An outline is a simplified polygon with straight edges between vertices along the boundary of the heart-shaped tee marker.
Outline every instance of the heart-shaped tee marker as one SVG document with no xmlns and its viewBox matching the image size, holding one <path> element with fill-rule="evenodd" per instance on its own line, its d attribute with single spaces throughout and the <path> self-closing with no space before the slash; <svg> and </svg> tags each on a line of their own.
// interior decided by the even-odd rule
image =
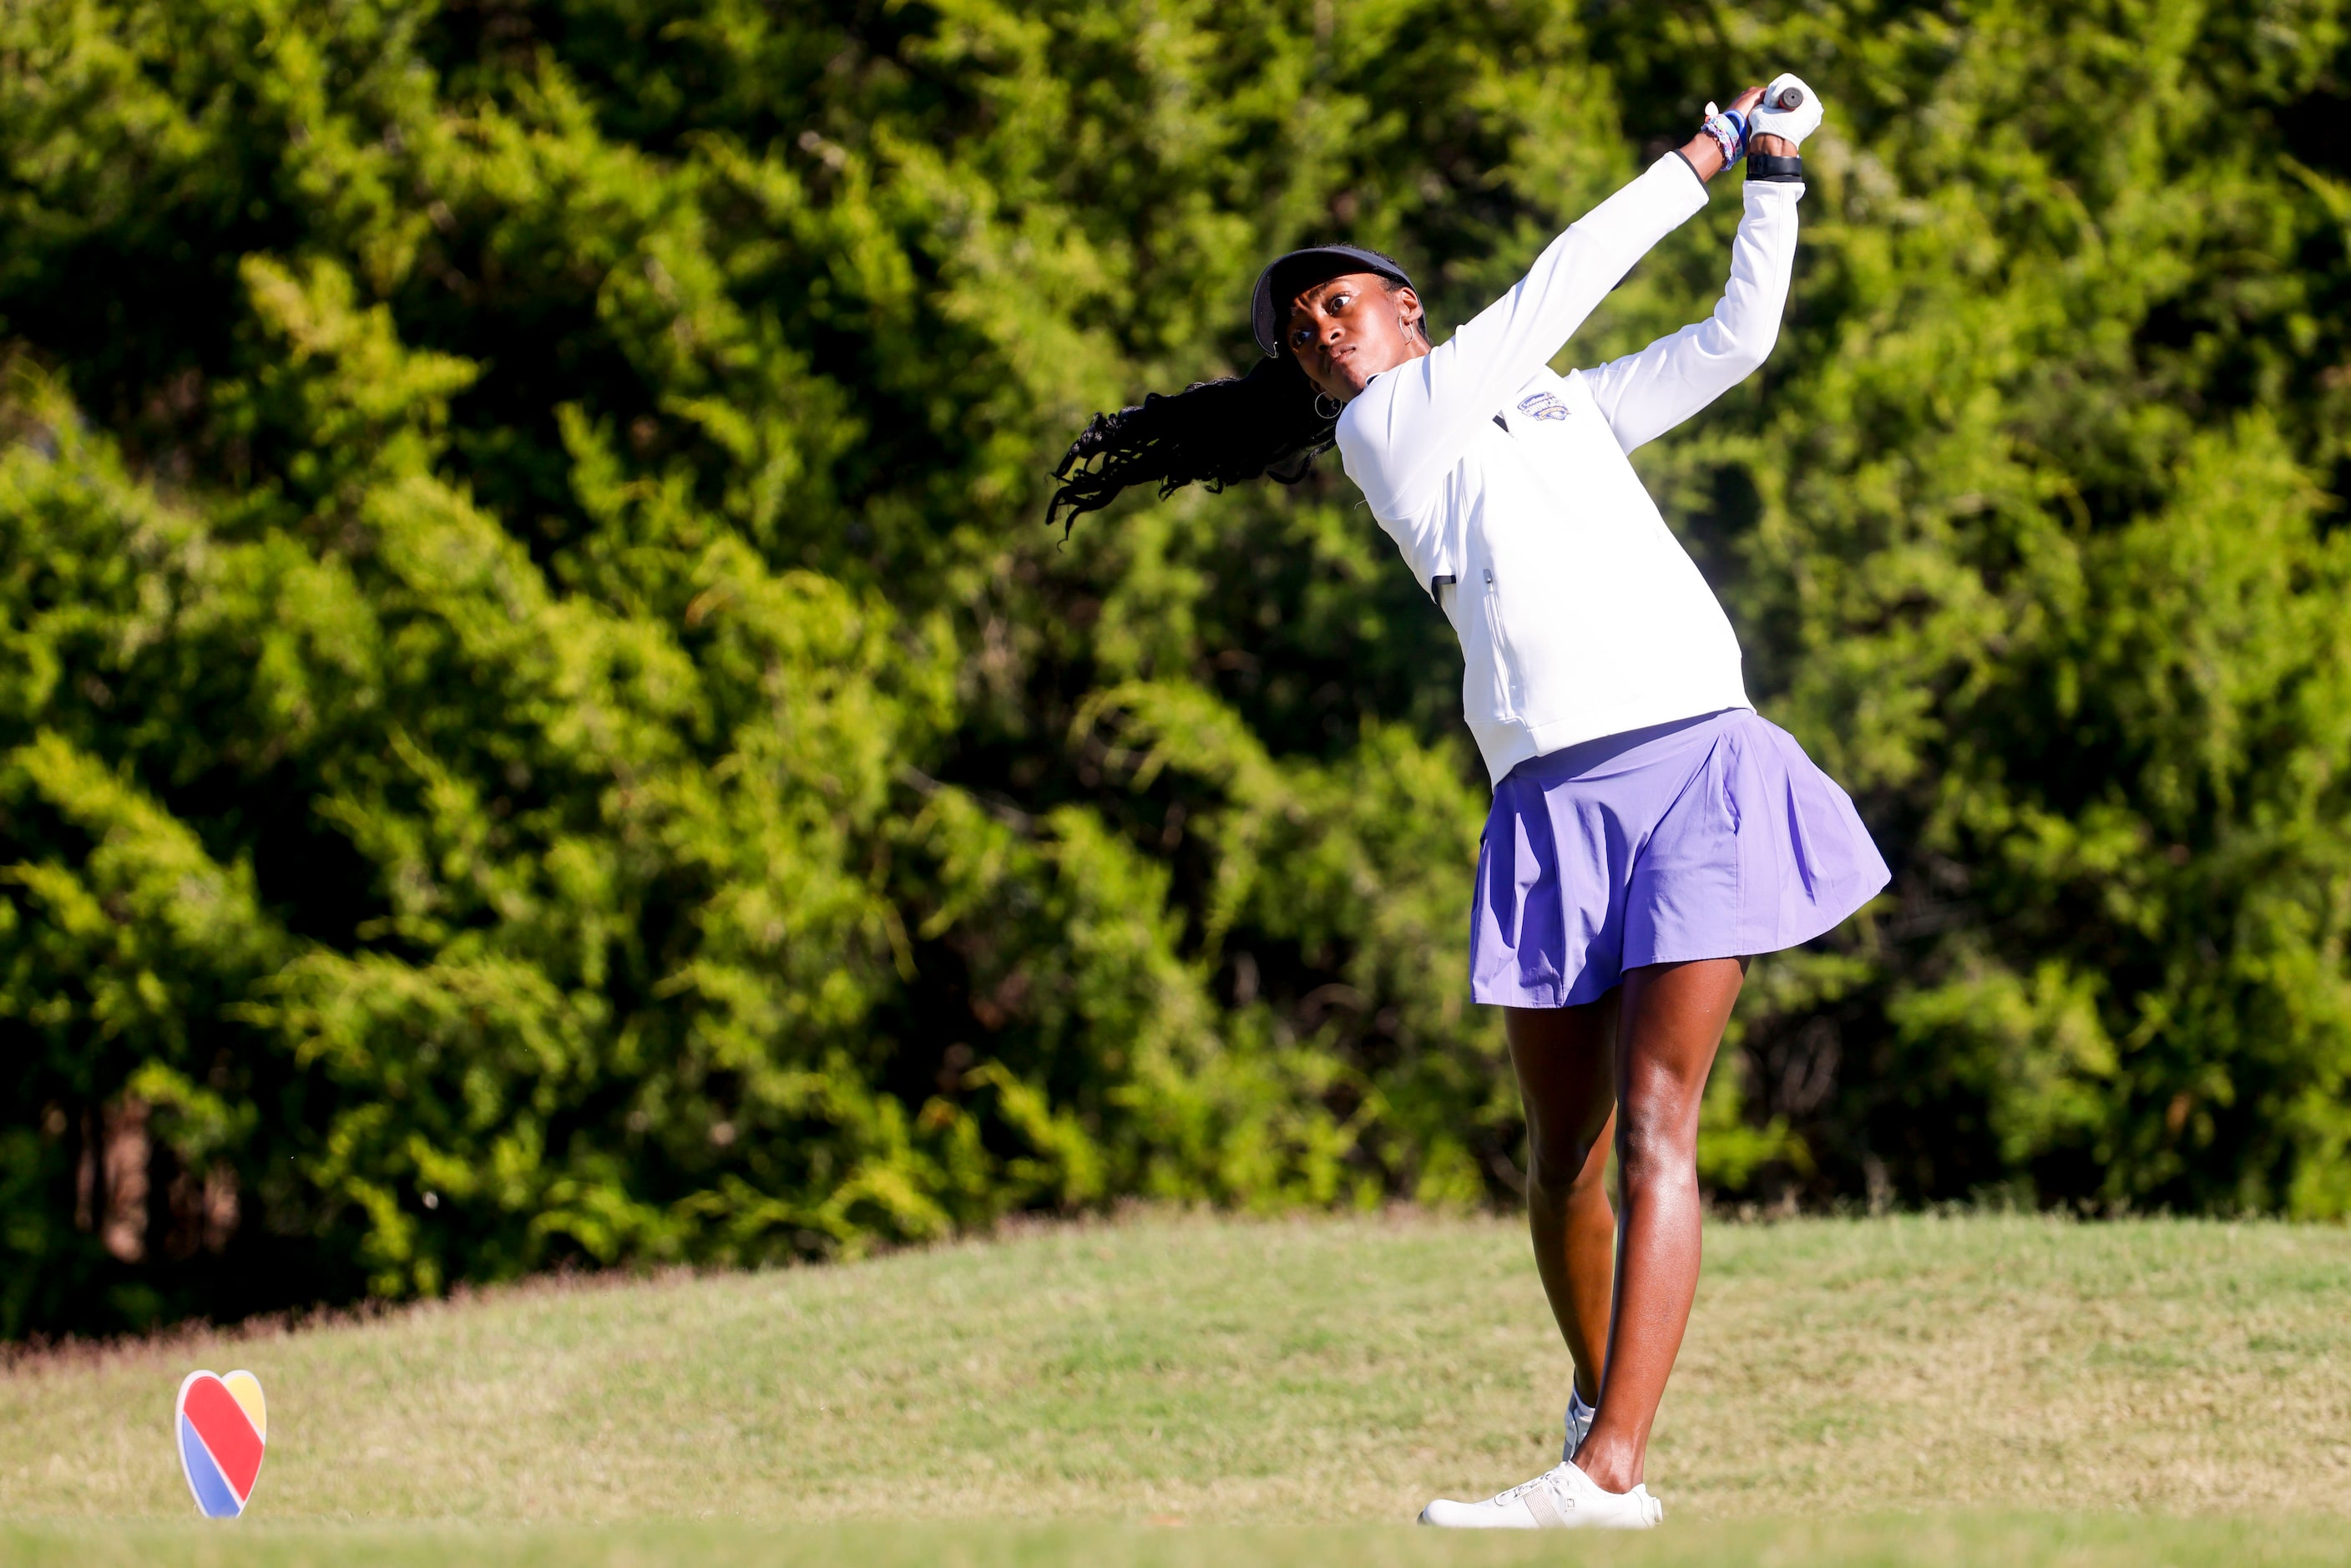
<svg viewBox="0 0 2351 1568">
<path fill-rule="evenodd" d="M 260 1385 L 252 1373 L 237 1369 L 223 1376 L 208 1371 L 193 1372 L 182 1383 L 175 1407 L 174 1432 L 183 1473 L 201 1514 L 210 1518 L 235 1518 L 244 1511 L 262 1462 L 266 1443 L 266 1408 Z"/>
</svg>

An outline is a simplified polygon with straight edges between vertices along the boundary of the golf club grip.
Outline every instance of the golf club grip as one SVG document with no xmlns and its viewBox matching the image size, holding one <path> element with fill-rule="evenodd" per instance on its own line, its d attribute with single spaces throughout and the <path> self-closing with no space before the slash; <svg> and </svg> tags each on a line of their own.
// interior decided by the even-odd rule
<svg viewBox="0 0 2351 1568">
<path fill-rule="evenodd" d="M 1772 107 L 1782 110 L 1792 110 L 1801 107 L 1804 101 L 1804 93 L 1802 88 L 1792 85 L 1783 89 L 1773 101 Z"/>
</svg>

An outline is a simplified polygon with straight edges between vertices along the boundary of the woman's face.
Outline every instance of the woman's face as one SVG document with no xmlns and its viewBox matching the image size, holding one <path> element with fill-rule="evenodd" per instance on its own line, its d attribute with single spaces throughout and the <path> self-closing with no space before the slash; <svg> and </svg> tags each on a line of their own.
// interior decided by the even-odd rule
<svg viewBox="0 0 2351 1568">
<path fill-rule="evenodd" d="M 1342 275 L 1297 294 L 1291 303 L 1286 341 L 1311 382 L 1322 392 L 1343 403 L 1352 401 L 1376 374 L 1428 352 L 1428 344 L 1417 327 L 1424 312 L 1416 294 L 1408 286 L 1391 288 L 1382 277 L 1369 272 Z"/>
</svg>

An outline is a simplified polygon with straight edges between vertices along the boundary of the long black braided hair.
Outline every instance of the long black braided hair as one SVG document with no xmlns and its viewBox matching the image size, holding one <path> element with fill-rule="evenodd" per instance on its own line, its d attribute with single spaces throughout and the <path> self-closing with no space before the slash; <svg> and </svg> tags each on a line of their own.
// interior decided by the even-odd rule
<svg viewBox="0 0 2351 1568">
<path fill-rule="evenodd" d="M 1318 394 L 1293 356 L 1287 352 L 1259 361 L 1246 375 L 1196 382 L 1176 394 L 1148 393 L 1141 404 L 1093 416 L 1052 472 L 1059 484 L 1049 504 L 1048 523 L 1061 522 L 1066 538 L 1077 517 L 1106 507 L 1129 486 L 1155 483 L 1162 499 L 1186 484 L 1202 483 L 1212 492 L 1263 475 L 1287 486 L 1300 483 L 1310 471 L 1313 457 L 1334 444 L 1337 405 Z"/>
<path fill-rule="evenodd" d="M 1093 416 L 1052 472 L 1059 484 L 1049 503 L 1048 524 L 1061 523 L 1066 538 L 1077 517 L 1106 507 L 1128 487 L 1155 483 L 1162 499 L 1186 485 L 1200 482 L 1212 491 L 1261 476 L 1291 486 L 1306 478 L 1315 456 L 1333 446 L 1339 407 L 1311 382 L 1285 345 L 1275 355 L 1261 360 L 1245 375 L 1196 382 L 1177 394 L 1148 394 L 1140 404 Z"/>
</svg>

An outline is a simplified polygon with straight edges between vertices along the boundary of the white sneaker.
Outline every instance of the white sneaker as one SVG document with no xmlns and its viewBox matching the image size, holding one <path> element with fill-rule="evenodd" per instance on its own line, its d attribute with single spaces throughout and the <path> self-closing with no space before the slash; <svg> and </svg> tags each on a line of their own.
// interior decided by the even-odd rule
<svg viewBox="0 0 2351 1568">
<path fill-rule="evenodd" d="M 1597 1414 L 1596 1407 L 1585 1404 L 1579 1392 L 1571 1387 L 1571 1399 L 1563 1416 L 1564 1439 L 1562 1454 L 1562 1462 L 1572 1460 L 1581 1444 L 1584 1440 Z"/>
<path fill-rule="evenodd" d="M 1466 1503 L 1439 1499 L 1431 1502 L 1419 1514 L 1420 1523 L 1445 1528 L 1485 1529 L 1590 1528 L 1611 1529 L 1646 1529 L 1655 1527 L 1662 1519 L 1662 1504 L 1638 1484 L 1626 1493 L 1605 1492 L 1576 1466 L 1564 1462 L 1537 1479 L 1512 1488 L 1484 1502 Z"/>
</svg>

